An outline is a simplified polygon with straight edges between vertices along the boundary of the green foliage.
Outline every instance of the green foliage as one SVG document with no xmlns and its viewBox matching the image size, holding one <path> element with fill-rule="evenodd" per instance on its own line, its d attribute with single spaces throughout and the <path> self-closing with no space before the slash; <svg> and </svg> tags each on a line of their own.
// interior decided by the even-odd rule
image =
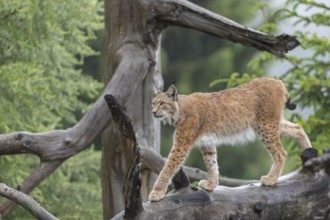
<svg viewBox="0 0 330 220">
<path fill-rule="evenodd" d="M 100 4 L 95 1 L 87 0 L 77 2 L 73 1 L 41 1 L 36 0 L 22 1 L 17 0 L 9 1 L 0 0 L 0 103 L 1 107 L 0 114 L 0 133 L 5 133 L 16 130 L 41 131 L 75 123 L 77 114 L 81 115 L 86 109 L 88 104 L 99 92 L 101 85 L 89 77 L 83 76 L 80 70 L 74 69 L 78 65 L 82 65 L 83 57 L 97 54 L 85 42 L 95 37 L 93 31 L 102 27 L 101 16 L 96 13 L 101 10 Z"/>
<path fill-rule="evenodd" d="M 0 112 L 0 133 L 6 133 L 16 130 L 43 131 L 63 127 L 64 125 L 73 124 L 76 120 L 76 116 L 82 115 L 86 110 L 88 105 L 85 100 L 91 100 L 95 98 L 101 85 L 89 77 L 81 75 L 79 71 L 75 70 L 68 70 L 65 74 L 50 70 L 44 67 L 39 67 L 33 64 L 20 62 L 14 62 L 9 64 L 3 64 L 0 68 L 0 101 L 1 105 Z M 82 77 L 85 80 L 81 81 Z M 84 96 L 84 99 L 79 98 Z"/>
<path fill-rule="evenodd" d="M 63 164 L 48 178 L 36 189 L 31 194 L 32 197 L 45 208 L 59 219 L 71 219 L 69 220 L 80 219 L 102 219 L 102 206 L 100 174 L 99 172 L 101 157 L 101 152 L 97 152 L 92 148 L 91 148 L 69 159 Z M 8 216 L 8 219 L 36 219 L 28 214 L 26 210 L 18 206 L 15 211 Z M 30 156 L 15 156 L 14 159 L 24 159 L 25 162 L 36 165 L 38 161 Z M 24 170 L 24 172 L 29 172 L 33 166 L 29 164 L 29 168 L 19 166 L 19 170 Z M 19 179 L 12 181 L 20 183 L 25 174 L 20 172 Z M 11 171 L 18 168 L 14 167 Z"/>
<path fill-rule="evenodd" d="M 328 37 L 324 37 L 315 32 L 311 32 L 308 27 L 321 27 L 329 31 L 330 23 L 330 17 L 329 6 L 315 1 L 299 1 L 291 0 L 287 1 L 288 8 L 280 10 L 276 13 L 282 15 L 281 19 L 295 19 L 294 25 L 302 24 L 303 28 L 295 32 L 295 34 L 307 52 L 305 56 L 290 56 L 289 58 L 294 65 L 287 71 L 281 77 L 287 85 L 290 92 L 293 97 L 299 104 L 302 109 L 309 109 L 312 113 L 307 117 L 296 116 L 297 120 L 302 124 L 308 133 L 314 147 L 320 150 L 329 147 L 330 137 L 328 134 L 330 133 L 330 66 L 330 41 Z M 296 11 L 298 7 L 305 7 L 311 13 L 301 15 Z"/>
<path fill-rule="evenodd" d="M 86 56 L 99 55 L 89 45 L 89 41 L 95 39 L 94 32 L 103 28 L 102 4 L 95 0 L 83 0 L 79 1 L 67 0 L 52 1 L 48 0 L 14 0 L 10 1 L 0 0 L 0 133 L 7 133 L 22 130 L 34 132 L 66 128 L 73 125 L 86 111 L 91 102 L 97 98 L 103 85 L 80 70 Z M 98 153 L 91 150 L 71 159 L 62 166 L 38 188 L 33 191 L 32 195 L 53 213 L 61 219 L 99 219 L 101 212 L 101 193 L 98 173 L 100 157 Z M 0 182 L 4 182 L 14 188 L 23 181 L 39 163 L 38 158 L 28 155 L 18 156 L 0 156 Z M 10 219 L 27 219 L 27 212 L 21 209 L 12 213 Z"/>
</svg>

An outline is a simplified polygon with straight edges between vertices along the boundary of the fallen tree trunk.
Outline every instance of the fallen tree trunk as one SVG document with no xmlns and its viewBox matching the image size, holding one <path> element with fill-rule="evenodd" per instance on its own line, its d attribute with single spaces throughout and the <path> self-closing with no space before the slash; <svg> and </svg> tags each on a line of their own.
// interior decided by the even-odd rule
<svg viewBox="0 0 330 220">
<path fill-rule="evenodd" d="M 273 187 L 262 186 L 259 184 L 251 184 L 234 188 L 219 186 L 211 193 L 200 188 L 194 189 L 189 186 L 185 188 L 171 191 L 164 199 L 158 202 L 148 202 L 144 204 L 144 210 L 140 215 L 139 219 L 174 219 L 178 220 L 183 219 L 197 220 L 202 219 L 288 219 L 324 219 L 325 210 L 330 203 L 330 199 L 328 196 L 330 180 L 329 176 L 322 170 L 315 172 L 310 172 L 303 169 L 282 177 L 277 185 Z M 116 215 L 113 219 L 123 219 L 123 213 Z"/>
</svg>

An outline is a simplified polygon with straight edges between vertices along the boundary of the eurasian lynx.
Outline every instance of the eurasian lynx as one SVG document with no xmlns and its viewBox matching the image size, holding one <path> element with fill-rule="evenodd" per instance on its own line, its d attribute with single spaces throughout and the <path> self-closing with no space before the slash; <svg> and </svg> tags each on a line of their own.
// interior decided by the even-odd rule
<svg viewBox="0 0 330 220">
<path fill-rule="evenodd" d="M 237 87 L 219 92 L 209 93 L 195 93 L 188 95 L 177 95 L 177 91 L 174 85 L 170 86 L 167 92 L 160 92 L 152 99 L 152 114 L 157 118 L 176 127 L 172 149 L 164 166 L 149 196 L 149 200 L 154 201 L 159 201 L 164 197 L 170 180 L 177 171 L 184 161 L 193 145 L 199 146 L 208 172 L 207 180 L 201 180 L 198 185 L 207 190 L 213 190 L 218 184 L 218 178 L 219 174 L 217 160 L 216 145 L 223 144 L 230 144 L 245 143 L 254 140 L 257 136 L 266 147 L 273 159 L 273 164 L 268 174 L 260 178 L 263 185 L 275 185 L 281 173 L 286 157 L 286 151 L 284 150 L 280 141 L 280 137 L 284 136 L 288 136 L 296 140 L 303 149 L 312 147 L 309 139 L 300 125 L 291 123 L 283 118 L 284 106 L 291 110 L 295 109 L 295 104 L 291 103 L 286 89 L 282 81 L 269 78 L 259 78 Z"/>
</svg>

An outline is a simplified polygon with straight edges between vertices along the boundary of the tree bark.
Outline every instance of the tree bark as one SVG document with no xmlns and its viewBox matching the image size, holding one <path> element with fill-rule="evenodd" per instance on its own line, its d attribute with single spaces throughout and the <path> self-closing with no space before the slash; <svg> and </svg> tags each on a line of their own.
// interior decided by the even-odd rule
<svg viewBox="0 0 330 220">
<path fill-rule="evenodd" d="M 121 139 L 121 144 L 127 148 L 131 148 L 132 154 L 127 155 L 129 160 L 131 163 L 127 174 L 125 180 L 123 189 L 123 193 L 125 197 L 125 218 L 132 219 L 136 217 L 140 213 L 142 209 L 141 186 L 141 170 L 140 153 L 138 145 L 136 140 L 135 133 L 130 119 L 124 112 L 122 107 L 116 101 L 114 97 L 110 95 L 107 95 L 104 97 L 108 105 L 112 115 L 115 123 L 120 133 Z"/>
<path fill-rule="evenodd" d="M 285 219 L 289 220 L 294 219 L 304 220 L 315 219 L 328 219 L 330 199 L 328 195 L 330 191 L 330 178 L 326 171 L 329 167 L 330 155 L 321 158 L 316 158 L 316 167 L 321 163 L 327 164 L 324 169 L 312 169 L 308 167 L 282 177 L 280 179 L 277 185 L 272 187 L 262 186 L 259 183 L 246 185 L 234 188 L 230 187 L 219 186 L 211 193 L 200 188 L 196 189 L 189 187 L 172 191 L 162 200 L 158 202 L 149 202 L 144 204 L 144 210 L 140 215 L 140 219 L 173 219 L 180 220 L 189 219 L 193 220 L 206 219 L 214 219 L 218 220 L 227 219 Z M 113 219 L 123 219 L 123 213 L 116 215 Z"/>
<path fill-rule="evenodd" d="M 132 74 L 144 76 L 141 83 L 136 84 L 136 89 L 127 86 L 126 89 L 134 89 L 134 93 L 124 105 L 125 110 L 131 119 L 135 130 L 137 134 L 137 142 L 145 146 L 152 146 L 154 150 L 159 151 L 160 143 L 160 124 L 152 116 L 150 112 L 151 106 L 151 100 L 153 93 L 152 87 L 154 78 L 158 78 L 158 81 L 162 81 L 160 74 L 159 60 L 160 40 L 160 36 L 154 33 L 150 33 L 147 38 L 144 33 L 150 29 L 150 25 L 146 23 L 148 13 L 140 1 L 123 0 L 109 1 L 105 1 L 106 28 L 108 35 L 108 54 L 107 79 L 113 81 L 115 77 L 119 77 L 123 74 Z M 120 211 L 124 209 L 124 194 L 121 193 L 124 182 L 124 177 L 128 171 L 131 161 L 127 159 L 127 155 L 131 155 L 132 149 L 124 147 L 118 141 L 119 134 L 110 126 L 102 133 L 102 150 L 103 154 L 102 165 L 103 209 L 104 215 L 104 219 L 108 219 Z M 156 177 L 150 170 L 144 170 L 143 174 L 142 199 L 146 201 L 149 192 Z M 130 57 L 125 66 L 121 60 L 126 57 Z M 129 77 L 120 79 L 123 81 L 131 81 L 135 79 Z M 164 28 L 159 25 L 158 33 Z M 137 65 L 137 60 L 142 60 Z M 135 55 L 132 56 L 133 51 Z"/>
</svg>

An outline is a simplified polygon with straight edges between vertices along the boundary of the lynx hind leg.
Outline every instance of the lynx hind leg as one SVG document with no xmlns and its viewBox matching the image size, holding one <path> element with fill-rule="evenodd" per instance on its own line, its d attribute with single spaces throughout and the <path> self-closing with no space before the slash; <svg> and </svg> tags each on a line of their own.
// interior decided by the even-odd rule
<svg viewBox="0 0 330 220">
<path fill-rule="evenodd" d="M 267 149 L 270 153 L 273 160 L 273 164 L 269 172 L 266 176 L 262 176 L 261 179 L 261 183 L 268 186 L 275 185 L 277 182 L 278 178 L 281 174 L 283 169 L 286 157 L 287 154 L 282 145 L 279 139 L 273 142 L 269 142 L 265 143 Z"/>
<path fill-rule="evenodd" d="M 271 125 L 269 124 L 265 126 L 259 126 L 259 128 L 257 132 L 261 140 L 267 149 L 271 156 L 273 161 L 273 164 L 270 170 L 266 176 L 262 176 L 261 179 L 261 183 L 268 186 L 275 185 L 277 182 L 278 178 L 281 174 L 282 170 L 283 169 L 286 157 L 287 154 L 282 145 L 280 141 L 279 131 L 279 127 L 278 123 L 274 123 Z"/>
<path fill-rule="evenodd" d="M 207 190 L 208 190 L 212 191 L 218 184 L 219 173 L 217 160 L 217 156 L 216 147 L 212 146 L 214 147 L 201 147 L 201 151 L 203 158 L 204 162 L 208 172 L 208 176 L 206 180 L 202 180 L 199 182 L 199 186 Z"/>
<path fill-rule="evenodd" d="M 302 149 L 311 148 L 312 146 L 310 141 L 308 137 L 303 129 L 299 124 L 295 124 L 286 120 L 283 119 L 280 123 L 280 136 L 287 136 L 292 138 L 296 140 L 301 147 Z"/>
</svg>

